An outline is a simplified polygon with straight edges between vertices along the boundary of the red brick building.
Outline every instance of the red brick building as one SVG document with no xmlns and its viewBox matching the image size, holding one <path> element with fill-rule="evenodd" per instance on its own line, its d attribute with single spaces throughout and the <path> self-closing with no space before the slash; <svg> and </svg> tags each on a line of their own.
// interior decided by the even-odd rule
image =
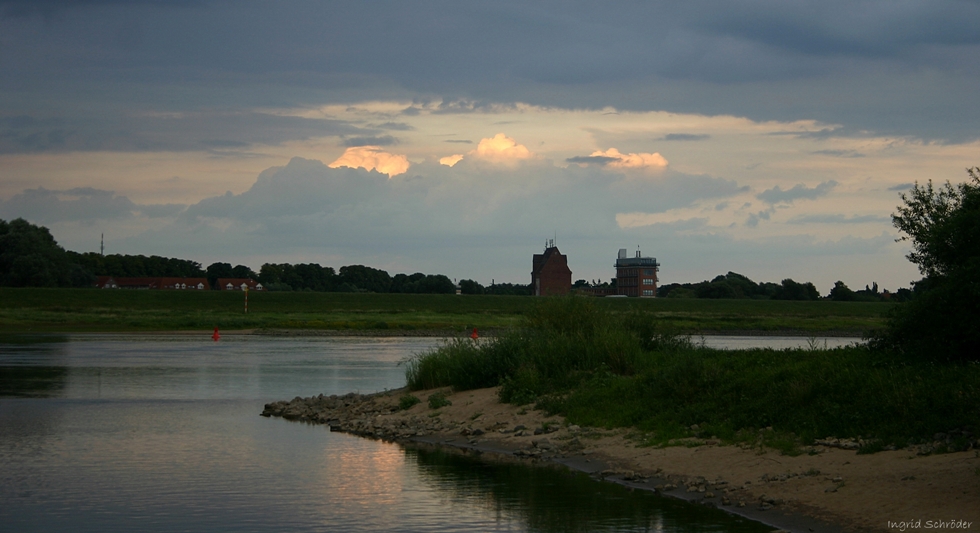
<svg viewBox="0 0 980 533">
<path fill-rule="evenodd" d="M 616 290 L 618 295 L 633 297 L 655 297 L 657 286 L 659 265 L 655 258 L 641 257 L 641 253 L 638 249 L 634 258 L 628 258 L 626 249 L 620 249 L 615 265 L 617 273 L 616 282 Z"/>
<path fill-rule="evenodd" d="M 543 254 L 534 254 L 533 259 L 533 266 L 531 276 L 532 291 L 535 296 L 564 295 L 569 293 L 571 289 L 571 281 L 572 273 L 567 264 L 567 257 L 560 253 L 553 240 L 549 240 Z"/>
<path fill-rule="evenodd" d="M 109 289 L 132 289 L 155 290 L 210 290 L 210 284 L 206 278 L 149 277 L 129 277 L 97 276 L 96 288 Z"/>
</svg>

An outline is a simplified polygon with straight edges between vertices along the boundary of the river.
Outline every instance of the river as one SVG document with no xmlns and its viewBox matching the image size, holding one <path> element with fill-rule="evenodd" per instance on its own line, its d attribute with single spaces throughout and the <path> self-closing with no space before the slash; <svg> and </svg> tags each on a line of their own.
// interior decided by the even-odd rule
<svg viewBox="0 0 980 533">
<path fill-rule="evenodd" d="M 215 343 L 206 335 L 92 335 L 0 336 L 0 531 L 154 532 L 381 531 L 767 531 L 771 528 L 714 510 L 592 480 L 585 475 L 552 468 L 497 464 L 330 432 L 324 427 L 258 416 L 265 402 L 302 396 L 380 391 L 404 386 L 403 359 L 439 344 L 439 339 L 227 336 Z"/>
</svg>

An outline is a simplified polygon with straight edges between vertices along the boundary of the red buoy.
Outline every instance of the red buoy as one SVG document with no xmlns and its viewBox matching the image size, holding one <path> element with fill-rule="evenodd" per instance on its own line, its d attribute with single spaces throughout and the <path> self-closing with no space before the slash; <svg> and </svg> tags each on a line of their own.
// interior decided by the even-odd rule
<svg viewBox="0 0 980 533">
<path fill-rule="evenodd" d="M 218 341 L 220 339 L 220 335 L 217 327 L 215 327 L 214 330 L 212 337 L 212 338 L 214 341 Z"/>
</svg>

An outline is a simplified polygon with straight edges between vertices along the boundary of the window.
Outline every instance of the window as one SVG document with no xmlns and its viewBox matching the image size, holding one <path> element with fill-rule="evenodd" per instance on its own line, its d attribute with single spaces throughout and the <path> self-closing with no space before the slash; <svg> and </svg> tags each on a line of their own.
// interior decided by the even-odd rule
<svg viewBox="0 0 980 533">
<path fill-rule="evenodd" d="M 654 275 L 654 273 L 653 269 L 643 269 L 643 275 L 650 276 Z"/>
<path fill-rule="evenodd" d="M 654 291 L 652 290 L 647 289 L 643 290 L 643 296 L 654 296 Z"/>
<path fill-rule="evenodd" d="M 644 286 L 645 285 L 652 285 L 654 284 L 654 280 L 650 278 L 644 278 L 642 282 Z"/>
</svg>

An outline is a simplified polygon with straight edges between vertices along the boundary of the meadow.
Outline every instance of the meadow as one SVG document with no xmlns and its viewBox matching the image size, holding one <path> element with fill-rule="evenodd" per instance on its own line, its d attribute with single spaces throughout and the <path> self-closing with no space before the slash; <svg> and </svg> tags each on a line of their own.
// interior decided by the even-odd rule
<svg viewBox="0 0 980 533">
<path fill-rule="evenodd" d="M 0 288 L 0 332 L 76 332 L 181 331 L 219 329 L 374 331 L 378 332 L 462 334 L 474 329 L 497 331 L 515 328 L 539 299 L 525 296 L 291 292 L 249 292 L 247 315 L 242 292 Z M 594 305 L 613 314 L 646 313 L 673 332 L 688 334 L 730 332 L 861 335 L 884 324 L 883 316 L 893 305 L 888 303 L 868 302 L 597 298 Z"/>
</svg>

